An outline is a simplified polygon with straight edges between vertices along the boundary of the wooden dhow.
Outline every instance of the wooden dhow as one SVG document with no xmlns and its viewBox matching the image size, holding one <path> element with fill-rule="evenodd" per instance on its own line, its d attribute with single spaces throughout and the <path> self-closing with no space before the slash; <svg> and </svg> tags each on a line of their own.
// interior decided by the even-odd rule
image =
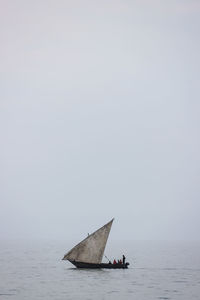
<svg viewBox="0 0 200 300">
<path fill-rule="evenodd" d="M 78 268 L 85 268 L 98 269 L 102 268 L 111 269 L 127 269 L 129 264 L 124 262 L 122 263 L 118 263 L 112 264 L 111 262 L 107 263 L 102 263 L 102 259 L 104 254 L 104 252 L 108 238 L 112 225 L 114 218 L 112 220 L 100 228 L 83 240 L 64 255 L 63 260 L 67 260 L 71 263 Z"/>
</svg>

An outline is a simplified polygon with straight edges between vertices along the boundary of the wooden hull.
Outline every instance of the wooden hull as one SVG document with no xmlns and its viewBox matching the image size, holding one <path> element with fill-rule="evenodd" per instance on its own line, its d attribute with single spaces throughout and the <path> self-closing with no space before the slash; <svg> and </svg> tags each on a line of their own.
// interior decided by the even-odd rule
<svg viewBox="0 0 200 300">
<path fill-rule="evenodd" d="M 110 269 L 127 269 L 129 264 L 130 263 L 121 264 L 117 264 L 119 263 L 115 264 L 103 263 L 97 264 L 91 263 L 87 263 L 75 261 L 71 261 L 70 259 L 70 262 L 78 268 L 95 269 L 103 269 L 101 268 Z"/>
</svg>

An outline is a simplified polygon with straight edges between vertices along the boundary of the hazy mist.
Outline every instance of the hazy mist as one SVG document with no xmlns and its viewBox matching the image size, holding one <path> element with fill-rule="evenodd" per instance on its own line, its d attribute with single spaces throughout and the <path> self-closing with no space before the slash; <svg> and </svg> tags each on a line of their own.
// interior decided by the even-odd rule
<svg viewBox="0 0 200 300">
<path fill-rule="evenodd" d="M 29 238 L 46 238 L 67 240 L 73 238 L 78 240 L 115 217 L 111 233 L 113 239 L 143 240 L 147 239 L 168 240 L 199 240 L 200 220 L 199 216 L 200 208 L 200 116 L 200 38 L 200 2 L 192 0 L 188 1 L 147 1 L 112 0 L 94 1 L 0 0 L 0 150 L 0 239 Z"/>
</svg>

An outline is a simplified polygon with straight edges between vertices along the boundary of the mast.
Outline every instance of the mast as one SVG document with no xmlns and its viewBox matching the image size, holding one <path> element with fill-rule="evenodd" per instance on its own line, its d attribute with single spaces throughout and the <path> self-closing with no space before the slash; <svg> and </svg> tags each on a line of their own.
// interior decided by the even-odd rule
<svg viewBox="0 0 200 300">
<path fill-rule="evenodd" d="M 75 261 L 82 262 L 99 264 L 102 260 L 105 248 L 114 218 L 112 220 L 90 235 L 74 247 L 66 254 L 64 255 L 63 260 Z"/>
</svg>

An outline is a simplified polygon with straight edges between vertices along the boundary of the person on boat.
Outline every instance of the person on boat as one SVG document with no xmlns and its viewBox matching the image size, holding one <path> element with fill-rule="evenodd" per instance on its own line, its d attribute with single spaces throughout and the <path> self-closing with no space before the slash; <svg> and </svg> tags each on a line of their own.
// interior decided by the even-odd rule
<svg viewBox="0 0 200 300">
<path fill-rule="evenodd" d="M 122 259 L 123 257 L 123 266 L 125 264 L 125 260 L 126 258 L 123 254 Z"/>
<path fill-rule="evenodd" d="M 119 263 L 120 264 L 122 264 L 122 260 L 120 258 Z"/>
<path fill-rule="evenodd" d="M 113 264 L 117 264 L 116 260 L 114 258 Z"/>
</svg>

